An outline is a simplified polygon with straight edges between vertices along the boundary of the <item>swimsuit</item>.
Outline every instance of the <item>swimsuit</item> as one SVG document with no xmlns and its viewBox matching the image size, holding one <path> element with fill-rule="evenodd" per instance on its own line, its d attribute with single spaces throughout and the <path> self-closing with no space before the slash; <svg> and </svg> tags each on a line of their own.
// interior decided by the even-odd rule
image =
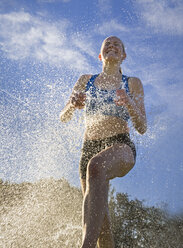
<svg viewBox="0 0 183 248">
<path fill-rule="evenodd" d="M 96 74 L 91 77 L 86 86 L 86 101 L 85 108 L 86 118 L 96 114 L 106 115 L 110 116 L 114 116 L 124 120 L 128 122 L 129 116 L 127 109 L 123 106 L 117 106 L 114 101 L 116 97 L 116 90 L 103 90 L 96 87 L 94 83 L 99 74 Z M 122 75 L 122 79 L 121 84 L 119 89 L 125 89 L 127 94 L 131 96 L 130 93 L 128 85 L 128 77 L 124 75 Z"/>
<path fill-rule="evenodd" d="M 105 138 L 106 139 L 94 140 L 85 140 L 83 144 L 81 157 L 79 166 L 79 170 L 81 179 L 86 179 L 87 167 L 88 163 L 90 159 L 101 151 L 115 144 L 116 143 L 123 143 L 129 146 L 130 146 L 134 156 L 134 162 L 136 159 L 136 151 L 134 143 L 130 140 L 130 138 L 129 133 L 124 133 L 113 136 Z"/>
<path fill-rule="evenodd" d="M 110 116 L 114 116 L 126 121 L 130 118 L 127 110 L 124 106 L 117 106 L 114 101 L 114 98 L 116 98 L 116 90 L 103 90 L 96 87 L 94 83 L 96 78 L 100 74 L 96 74 L 91 77 L 86 86 L 86 97 L 85 110 L 86 118 L 91 117 L 96 114 L 106 115 Z M 85 140 L 83 144 L 82 151 L 79 168 L 80 174 L 81 179 L 86 179 L 87 167 L 88 163 L 90 159 L 101 151 L 117 143 L 123 143 L 131 147 L 134 157 L 134 162 L 136 159 L 136 151 L 134 143 L 130 139 L 129 133 L 122 133 L 114 136 L 103 139 L 95 140 Z M 128 77 L 122 74 L 122 81 L 119 89 L 125 89 L 127 94 L 131 97 L 128 85 Z"/>
</svg>

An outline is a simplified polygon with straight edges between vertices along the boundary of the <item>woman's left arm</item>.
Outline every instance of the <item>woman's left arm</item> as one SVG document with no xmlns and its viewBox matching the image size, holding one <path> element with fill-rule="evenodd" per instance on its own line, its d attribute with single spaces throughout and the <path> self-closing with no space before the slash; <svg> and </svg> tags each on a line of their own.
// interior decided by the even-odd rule
<svg viewBox="0 0 183 248">
<path fill-rule="evenodd" d="M 140 134 L 144 134 L 146 132 L 147 128 L 147 122 L 145 109 L 144 102 L 144 93 L 143 86 L 140 80 L 140 79 L 133 77 L 131 78 L 129 78 L 128 81 L 130 93 L 132 97 L 128 96 L 128 101 L 126 105 L 127 108 L 131 118 L 133 124 L 135 128 Z"/>
<path fill-rule="evenodd" d="M 146 132 L 147 128 L 147 123 L 145 110 L 144 101 L 144 92 L 143 87 L 141 82 L 138 78 L 132 77 L 128 79 L 128 82 L 130 93 L 131 96 L 127 95 L 125 90 L 117 90 L 117 94 L 118 100 L 115 101 L 118 106 L 124 106 L 127 108 L 132 121 L 133 125 L 137 131 L 141 134 L 143 134 Z"/>
</svg>

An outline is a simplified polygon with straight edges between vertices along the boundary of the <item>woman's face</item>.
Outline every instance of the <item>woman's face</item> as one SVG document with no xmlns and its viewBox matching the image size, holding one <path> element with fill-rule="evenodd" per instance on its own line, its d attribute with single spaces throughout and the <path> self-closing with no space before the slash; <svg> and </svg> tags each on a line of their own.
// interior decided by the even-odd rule
<svg viewBox="0 0 183 248">
<path fill-rule="evenodd" d="M 105 39 L 102 45 L 101 50 L 101 57 L 103 61 L 113 61 L 120 62 L 121 64 L 122 60 L 126 57 L 126 55 L 124 51 L 123 45 L 120 39 L 116 37 L 112 36 Z"/>
</svg>

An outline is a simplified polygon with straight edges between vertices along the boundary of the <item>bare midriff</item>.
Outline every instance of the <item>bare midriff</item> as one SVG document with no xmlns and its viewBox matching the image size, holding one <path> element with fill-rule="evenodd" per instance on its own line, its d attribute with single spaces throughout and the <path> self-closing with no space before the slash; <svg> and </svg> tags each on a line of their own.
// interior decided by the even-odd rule
<svg viewBox="0 0 183 248">
<path fill-rule="evenodd" d="M 84 135 L 85 140 L 93 140 L 104 139 L 108 137 L 114 136 L 118 134 L 125 133 L 129 133 L 129 128 L 126 121 L 123 120 L 116 117 L 111 116 L 97 115 L 86 116 L 86 126 L 85 137 Z"/>
</svg>

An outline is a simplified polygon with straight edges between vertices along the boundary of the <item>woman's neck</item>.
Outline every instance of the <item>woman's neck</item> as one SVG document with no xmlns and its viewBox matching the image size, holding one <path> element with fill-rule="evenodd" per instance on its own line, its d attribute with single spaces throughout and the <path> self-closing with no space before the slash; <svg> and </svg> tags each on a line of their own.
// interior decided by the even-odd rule
<svg viewBox="0 0 183 248">
<path fill-rule="evenodd" d="M 122 76 L 122 71 L 120 67 L 120 65 L 116 66 L 108 66 L 105 64 L 103 64 L 103 70 L 101 74 L 100 72 L 100 76 L 97 81 L 96 79 L 95 85 L 99 88 L 103 89 L 110 90 L 117 88 L 119 88 L 121 82 Z"/>
<path fill-rule="evenodd" d="M 103 64 L 103 74 L 105 74 L 109 76 L 116 76 L 116 77 L 121 75 L 122 73 L 122 72 L 121 68 L 119 64 L 112 64 L 112 65 L 108 63 L 104 63 L 106 64 Z"/>
</svg>

